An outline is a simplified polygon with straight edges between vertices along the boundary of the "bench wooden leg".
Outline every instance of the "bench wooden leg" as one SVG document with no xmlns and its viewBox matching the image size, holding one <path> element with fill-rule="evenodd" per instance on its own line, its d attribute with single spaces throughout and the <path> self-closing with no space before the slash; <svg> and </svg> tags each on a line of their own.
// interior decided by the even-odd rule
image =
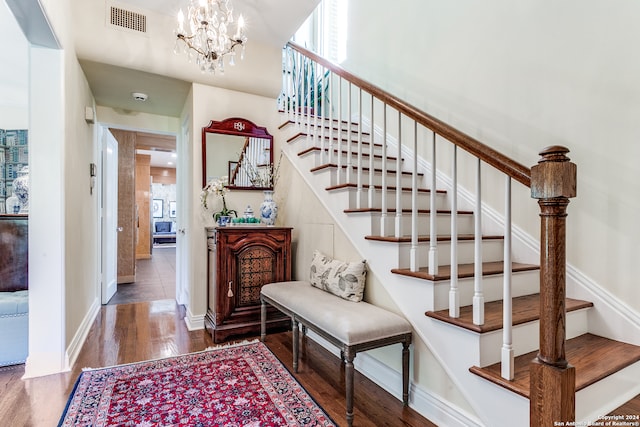
<svg viewBox="0 0 640 427">
<path fill-rule="evenodd" d="M 266 337 L 266 328 L 267 306 L 265 300 L 261 300 L 261 328 L 260 339 L 263 343 L 264 342 Z"/>
<path fill-rule="evenodd" d="M 406 407 L 409 402 L 408 396 L 409 394 L 409 348 L 410 342 L 403 342 L 402 357 L 402 370 L 403 392 L 403 402 Z"/>
<path fill-rule="evenodd" d="M 298 368 L 299 346 L 299 328 L 298 326 L 299 322 L 294 318 L 291 319 L 293 324 L 292 329 L 293 341 L 292 345 L 293 349 L 293 367 L 294 373 L 298 373 Z"/>
<path fill-rule="evenodd" d="M 345 353 L 345 377 L 346 399 L 346 418 L 348 426 L 352 426 L 353 422 L 354 414 L 353 408 L 354 388 L 354 363 L 355 353 L 351 351 L 348 347 Z"/>
</svg>

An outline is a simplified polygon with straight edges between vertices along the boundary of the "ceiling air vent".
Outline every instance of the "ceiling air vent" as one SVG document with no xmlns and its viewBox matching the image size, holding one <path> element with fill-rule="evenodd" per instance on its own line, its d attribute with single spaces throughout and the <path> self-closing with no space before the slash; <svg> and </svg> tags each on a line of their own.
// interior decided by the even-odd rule
<svg viewBox="0 0 640 427">
<path fill-rule="evenodd" d="M 110 23 L 112 25 L 144 33 L 146 33 L 146 15 L 145 15 L 113 6 L 110 9 Z"/>
</svg>

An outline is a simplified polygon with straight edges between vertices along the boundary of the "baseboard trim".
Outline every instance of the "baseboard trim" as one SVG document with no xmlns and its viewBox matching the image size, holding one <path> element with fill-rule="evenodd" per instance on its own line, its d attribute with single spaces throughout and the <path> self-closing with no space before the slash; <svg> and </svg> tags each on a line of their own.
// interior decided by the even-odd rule
<svg viewBox="0 0 640 427">
<path fill-rule="evenodd" d="M 418 386 L 412 382 L 410 385 L 409 406 L 421 415 L 438 425 L 453 427 L 482 427 L 480 421 L 461 409 L 448 404 L 430 392 Z M 355 369 L 399 400 L 402 400 L 402 384 L 401 373 L 382 363 L 373 357 L 364 352 L 358 354 L 354 361 Z M 336 347 L 311 330 L 307 329 L 307 337 L 311 339 L 339 358 L 341 354 Z M 397 353 L 400 354 L 400 345 Z"/>
<path fill-rule="evenodd" d="M 205 329 L 204 318 L 205 320 L 205 315 L 193 315 L 187 306 L 186 315 L 184 318 L 185 323 L 189 331 L 201 330 Z"/>
<path fill-rule="evenodd" d="M 101 305 L 99 299 L 94 299 L 93 303 L 81 323 L 69 345 L 66 351 L 69 356 L 70 364 L 72 367 L 79 355 L 83 345 L 94 322 L 99 312 Z"/>
</svg>

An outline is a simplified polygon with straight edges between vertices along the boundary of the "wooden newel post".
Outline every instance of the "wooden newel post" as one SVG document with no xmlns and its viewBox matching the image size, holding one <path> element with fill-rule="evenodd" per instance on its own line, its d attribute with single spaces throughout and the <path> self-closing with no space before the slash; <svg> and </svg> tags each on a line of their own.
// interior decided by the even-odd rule
<svg viewBox="0 0 640 427">
<path fill-rule="evenodd" d="M 576 196 L 576 166 L 566 155 L 570 150 L 560 146 L 550 146 L 540 152 L 541 159 L 531 170 L 531 188 L 532 198 L 537 198 L 541 211 L 540 327 L 540 348 L 536 359 L 530 364 L 530 426 L 553 426 L 555 422 L 562 422 L 575 421 L 575 368 L 567 363 L 565 356 L 566 324 L 565 298 L 566 294 L 566 210 L 570 199 Z"/>
</svg>

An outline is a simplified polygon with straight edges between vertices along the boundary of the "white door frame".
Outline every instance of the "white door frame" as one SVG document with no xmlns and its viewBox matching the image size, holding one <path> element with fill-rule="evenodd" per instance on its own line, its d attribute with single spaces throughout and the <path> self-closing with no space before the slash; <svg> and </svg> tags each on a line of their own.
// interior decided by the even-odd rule
<svg viewBox="0 0 640 427">
<path fill-rule="evenodd" d="M 188 152 L 190 134 L 189 129 L 189 117 L 187 116 L 183 121 L 180 132 L 176 139 L 176 150 L 177 154 L 176 175 L 177 222 L 176 245 L 176 300 L 178 304 L 184 305 L 188 305 L 190 292 L 189 285 L 189 252 L 187 219 L 190 214 L 190 210 L 187 203 L 187 192 L 186 185 L 189 181 L 188 172 L 192 169 L 189 167 L 189 150 Z"/>
</svg>

